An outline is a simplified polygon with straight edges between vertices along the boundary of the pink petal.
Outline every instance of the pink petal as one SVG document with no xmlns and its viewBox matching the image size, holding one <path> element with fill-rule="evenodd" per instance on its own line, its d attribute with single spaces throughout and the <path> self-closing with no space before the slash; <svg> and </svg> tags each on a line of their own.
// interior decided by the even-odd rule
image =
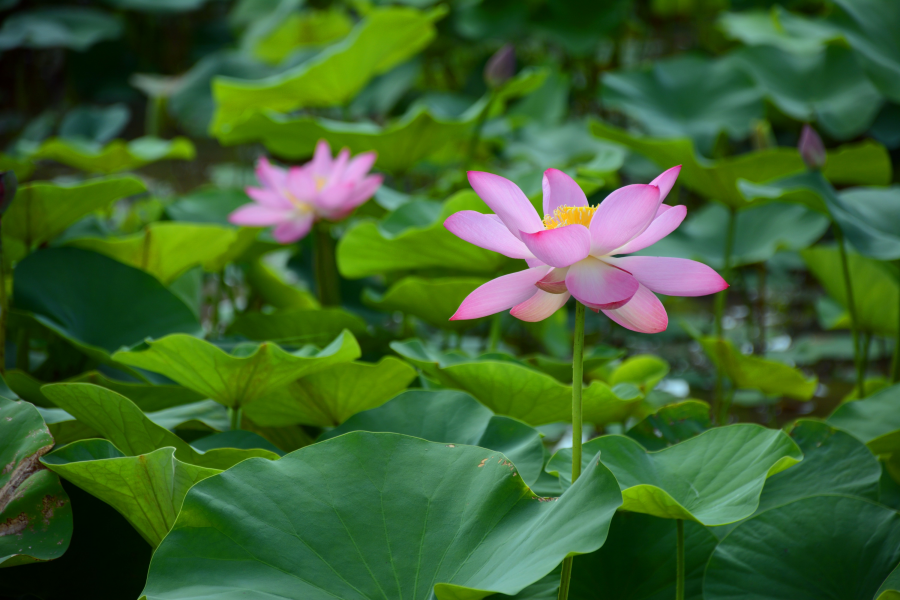
<svg viewBox="0 0 900 600">
<path fill-rule="evenodd" d="M 542 220 L 524 193 L 512 182 L 502 177 L 484 172 L 468 171 L 468 179 L 470 184 L 479 196 L 499 217 L 514 236 L 520 237 L 519 232 L 522 231 L 530 233 L 544 229 Z"/>
<path fill-rule="evenodd" d="M 349 149 L 343 148 L 339 153 L 332 165 L 331 173 L 329 175 L 329 184 L 341 182 L 344 178 L 343 176 L 349 161 L 350 154 Z"/>
<path fill-rule="evenodd" d="M 551 294 L 562 294 L 567 292 L 567 289 L 565 285 L 565 278 L 569 268 L 554 268 L 542 279 L 536 283 L 536 287 Z"/>
<path fill-rule="evenodd" d="M 249 197 L 259 204 L 270 208 L 279 209 L 288 209 L 292 208 L 291 202 L 280 193 L 270 188 L 266 188 L 246 187 L 245 191 Z"/>
<path fill-rule="evenodd" d="M 517 272 L 502 276 L 483 284 L 467 296 L 450 320 L 462 320 L 479 318 L 509 309 L 523 302 L 535 294 L 535 282 L 543 278 L 550 268 L 545 266 Z"/>
<path fill-rule="evenodd" d="M 318 141 L 313 158 L 306 166 L 311 170 L 312 174 L 322 177 L 326 177 L 330 174 L 332 167 L 331 149 L 327 141 L 323 139 Z"/>
<path fill-rule="evenodd" d="M 535 322 L 543 320 L 551 316 L 567 302 L 570 296 L 569 293 L 558 294 L 548 293 L 539 289 L 531 298 L 513 307 L 509 314 L 523 321 L 531 322 Z"/>
<path fill-rule="evenodd" d="M 312 213 L 307 213 L 296 217 L 289 221 L 279 224 L 273 231 L 273 237 L 280 243 L 285 244 L 294 242 L 306 236 L 309 232 L 314 221 L 314 217 Z"/>
<path fill-rule="evenodd" d="M 645 231 L 621 247 L 612 252 L 612 254 L 628 254 L 648 247 L 667 236 L 679 226 L 686 216 L 686 207 L 682 205 L 671 207 L 661 205 L 656 217 Z"/>
<path fill-rule="evenodd" d="M 318 190 L 314 176 L 310 169 L 306 167 L 294 167 L 289 170 L 287 178 L 287 189 L 296 199 L 309 202 L 317 196 Z"/>
<path fill-rule="evenodd" d="M 543 195 L 543 208 L 545 216 L 550 216 L 558 208 L 562 206 L 575 207 L 587 207 L 588 203 L 585 193 L 572 178 L 560 170 L 551 168 L 545 171 L 542 181 Z"/>
<path fill-rule="evenodd" d="M 525 260 L 527 265 L 532 268 L 541 266 L 545 266 L 545 263 L 544 263 L 539 259 L 535 257 L 533 258 L 526 258 Z"/>
<path fill-rule="evenodd" d="M 591 236 L 587 228 L 579 224 L 574 224 L 553 229 L 538 231 L 534 233 L 520 232 L 520 238 L 534 256 L 538 258 L 546 264 L 555 267 L 567 267 L 587 257 L 591 248 Z"/>
<path fill-rule="evenodd" d="M 629 302 L 617 309 L 604 309 L 603 313 L 618 324 L 630 330 L 642 333 L 658 333 L 666 330 L 668 322 L 667 314 L 661 302 L 650 290 L 640 285 L 637 291 Z"/>
<path fill-rule="evenodd" d="M 500 221 L 475 211 L 466 210 L 458 212 L 450 216 L 445 220 L 444 225 L 451 233 L 464 240 L 477 246 L 502 254 L 511 258 L 522 259 L 533 258 L 532 254 L 522 241 L 516 238 Z"/>
<path fill-rule="evenodd" d="M 659 188 L 651 185 L 636 184 L 620 188 L 611 193 L 600 205 L 592 218 L 590 229 L 592 240 L 592 254 L 598 256 L 607 254 L 613 250 L 622 246 L 643 232 L 650 224 L 656 215 L 659 202 Z"/>
<path fill-rule="evenodd" d="M 260 184 L 275 191 L 281 190 L 285 187 L 287 176 L 286 170 L 272 165 L 266 157 L 261 157 L 257 162 L 255 172 Z"/>
<path fill-rule="evenodd" d="M 728 284 L 716 271 L 704 264 L 687 259 L 666 257 L 632 256 L 631 257 L 609 258 L 610 263 L 630 273 L 644 286 L 653 292 L 673 296 L 700 296 L 717 293 L 727 288 Z"/>
<path fill-rule="evenodd" d="M 292 210 L 277 209 L 257 204 L 247 204 L 237 209 L 230 214 L 228 218 L 230 222 L 237 225 L 253 227 L 264 227 L 278 224 L 283 222 L 291 217 Z"/>
<path fill-rule="evenodd" d="M 317 208 L 326 213 L 337 212 L 342 211 L 356 188 L 354 182 L 343 182 L 338 184 L 329 186 L 319 192 L 313 201 L 313 203 Z"/>
<path fill-rule="evenodd" d="M 371 198 L 382 184 L 383 180 L 383 175 L 371 175 L 359 180 L 351 180 L 355 184 L 352 191 L 344 204 L 344 212 L 348 213 Z"/>
<path fill-rule="evenodd" d="M 672 188 L 680 173 L 682 167 L 679 165 L 665 171 L 652 181 L 649 185 L 654 185 L 658 187 L 660 191 L 660 197 L 659 201 L 663 202 Z"/>
<path fill-rule="evenodd" d="M 377 153 L 375 151 L 362 153 L 354 157 L 348 164 L 342 177 L 346 180 L 358 180 L 365 177 L 376 161 Z"/>
<path fill-rule="evenodd" d="M 569 267 L 565 281 L 568 291 L 580 302 L 602 308 L 617 308 L 625 304 L 635 293 L 639 286 L 638 281 L 628 273 L 595 258 L 589 257 Z"/>
</svg>

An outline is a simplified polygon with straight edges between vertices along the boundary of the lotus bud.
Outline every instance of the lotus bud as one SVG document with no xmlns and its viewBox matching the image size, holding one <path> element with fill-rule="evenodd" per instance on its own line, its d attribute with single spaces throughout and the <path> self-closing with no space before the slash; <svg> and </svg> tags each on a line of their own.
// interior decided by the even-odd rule
<svg viewBox="0 0 900 600">
<path fill-rule="evenodd" d="M 822 140 L 816 131 L 810 125 L 806 124 L 803 128 L 799 141 L 798 148 L 802 158 L 807 167 L 811 170 L 821 170 L 826 161 L 826 151 Z"/>
<path fill-rule="evenodd" d="M 488 61 L 484 70 L 484 77 L 485 81 L 490 88 L 495 89 L 499 87 L 515 75 L 515 50 L 513 44 L 504 44 Z"/>
</svg>

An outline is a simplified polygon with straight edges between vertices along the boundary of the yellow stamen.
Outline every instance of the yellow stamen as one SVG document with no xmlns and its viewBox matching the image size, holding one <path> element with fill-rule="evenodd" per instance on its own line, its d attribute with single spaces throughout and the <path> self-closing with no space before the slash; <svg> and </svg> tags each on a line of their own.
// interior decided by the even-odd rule
<svg viewBox="0 0 900 600">
<path fill-rule="evenodd" d="M 309 204 L 298 199 L 292 194 L 286 190 L 284 190 L 284 194 L 287 199 L 294 205 L 299 212 L 308 212 L 312 210 Z"/>
<path fill-rule="evenodd" d="M 317 191 L 321 191 L 327 182 L 327 178 L 317 175 L 314 177 L 316 189 Z"/>
<path fill-rule="evenodd" d="M 575 224 L 580 224 L 589 227 L 592 218 L 598 207 L 599 206 L 574 207 L 560 206 L 550 215 L 544 217 L 543 222 L 545 229 L 554 229 L 558 227 Z"/>
</svg>

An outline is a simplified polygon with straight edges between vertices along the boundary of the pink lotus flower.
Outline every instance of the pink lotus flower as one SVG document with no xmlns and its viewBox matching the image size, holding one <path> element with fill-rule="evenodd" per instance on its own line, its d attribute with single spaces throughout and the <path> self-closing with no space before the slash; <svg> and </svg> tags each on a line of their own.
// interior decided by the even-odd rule
<svg viewBox="0 0 900 600">
<path fill-rule="evenodd" d="M 599 206 L 589 207 L 585 194 L 571 177 L 556 169 L 548 169 L 543 176 L 543 221 L 520 188 L 505 178 L 485 172 L 468 172 L 469 183 L 496 215 L 463 210 L 448 217 L 444 226 L 463 240 L 513 258 L 526 260 L 530 268 L 494 279 L 471 292 L 450 320 L 475 319 L 511 308 L 511 315 L 525 321 L 542 321 L 564 305 L 570 296 L 596 312 L 600 311 L 625 328 L 645 334 L 665 331 L 669 317 L 654 292 L 674 296 L 700 296 L 718 292 L 729 286 L 711 267 L 687 259 L 643 256 L 627 257 L 619 256 L 644 249 L 668 235 L 678 227 L 686 215 L 686 207 L 662 204 L 680 172 L 680 166 L 665 171 L 649 185 L 629 185 L 612 192 Z"/>
<path fill-rule="evenodd" d="M 313 159 L 308 163 L 288 170 L 272 166 L 264 156 L 257 162 L 256 175 L 263 188 L 247 187 L 246 192 L 254 202 L 241 207 L 230 214 L 229 221 L 238 225 L 257 227 L 275 226 L 273 236 L 279 243 L 292 243 L 306 236 L 315 221 L 322 219 L 338 222 L 371 197 L 382 183 L 382 175 L 367 175 L 377 157 L 374 152 L 361 153 L 350 160 L 349 150 L 345 148 L 333 159 L 328 141 L 319 140 Z"/>
</svg>

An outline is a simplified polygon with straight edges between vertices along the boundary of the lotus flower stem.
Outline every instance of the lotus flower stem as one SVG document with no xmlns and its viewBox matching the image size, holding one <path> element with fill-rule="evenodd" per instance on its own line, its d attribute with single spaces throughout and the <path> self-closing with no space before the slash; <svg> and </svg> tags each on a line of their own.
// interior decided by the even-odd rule
<svg viewBox="0 0 900 600">
<path fill-rule="evenodd" d="M 735 237 L 737 210 L 730 207 L 725 244 L 723 254 L 723 263 L 722 275 L 726 280 L 730 274 Z M 720 424 L 724 424 L 727 419 L 730 402 L 725 398 L 724 385 L 725 374 L 722 367 L 718 367 L 716 376 L 715 401 L 718 405 L 717 419 Z M 718 340 L 723 340 L 723 318 L 728 293 L 726 288 L 717 294 L 715 302 L 715 330 Z"/>
<path fill-rule="evenodd" d="M 898 313 L 898 325 L 897 336 L 893 358 L 892 371 L 891 379 L 893 383 L 900 383 L 900 313 Z M 896 265 L 900 270 L 900 260 L 896 260 Z M 898 294 L 898 308 L 900 308 L 900 294 Z"/>
<path fill-rule="evenodd" d="M 233 407 L 228 409 L 231 427 L 232 430 L 241 430 L 242 409 L 239 405 L 238 407 Z"/>
<path fill-rule="evenodd" d="M 329 224 L 321 221 L 315 225 L 315 252 L 314 263 L 316 284 L 320 302 L 322 306 L 339 306 L 341 302 L 339 279 L 336 266 L 334 242 L 332 238 Z"/>
<path fill-rule="evenodd" d="M 859 398 L 865 397 L 864 378 L 864 367 L 861 352 L 861 344 L 859 332 L 859 327 L 853 290 L 847 255 L 846 242 L 842 231 L 839 225 L 834 222 L 834 234 L 838 244 L 846 293 L 847 305 L 851 321 L 851 327 L 854 351 L 854 362 L 856 367 L 857 377 L 857 385 Z"/>
<path fill-rule="evenodd" d="M 684 522 L 681 518 L 676 520 L 677 536 L 676 573 L 676 600 L 684 600 L 685 596 L 685 568 L 684 545 Z"/>
<path fill-rule="evenodd" d="M 579 302 L 576 303 L 573 355 L 572 410 L 572 484 L 580 477 L 582 460 L 582 397 L 585 306 Z M 573 557 L 566 557 L 563 562 L 558 600 L 567 600 L 572 570 Z"/>
<path fill-rule="evenodd" d="M 496 352 L 498 348 L 502 333 L 502 313 L 497 313 L 492 317 L 491 322 L 489 339 L 488 350 L 490 352 Z"/>
</svg>

